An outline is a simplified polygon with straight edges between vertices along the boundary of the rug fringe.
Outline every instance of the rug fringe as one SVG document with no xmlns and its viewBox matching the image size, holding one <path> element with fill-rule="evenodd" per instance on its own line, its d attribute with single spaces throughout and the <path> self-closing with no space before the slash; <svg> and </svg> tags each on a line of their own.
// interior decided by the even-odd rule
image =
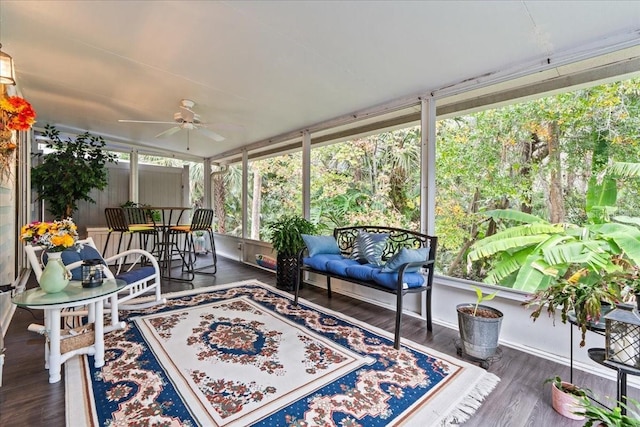
<svg viewBox="0 0 640 427">
<path fill-rule="evenodd" d="M 500 380 L 500 378 L 493 374 L 487 373 L 475 386 L 471 392 L 462 400 L 459 403 L 454 410 L 450 413 L 442 420 L 440 425 L 444 427 L 460 425 L 470 419 L 480 407 L 485 399 L 498 384 Z"/>
</svg>

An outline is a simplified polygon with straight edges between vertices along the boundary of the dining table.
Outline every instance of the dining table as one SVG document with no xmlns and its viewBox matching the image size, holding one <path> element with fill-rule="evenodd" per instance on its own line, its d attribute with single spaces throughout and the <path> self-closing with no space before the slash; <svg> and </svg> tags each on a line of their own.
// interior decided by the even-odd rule
<svg viewBox="0 0 640 427">
<path fill-rule="evenodd" d="M 161 214 L 161 223 L 156 225 L 161 235 L 160 241 L 157 244 L 161 246 L 157 252 L 159 264 L 161 268 L 161 277 L 181 281 L 187 280 L 171 276 L 172 252 L 172 245 L 177 244 L 171 241 L 171 237 L 170 228 L 177 225 L 184 223 L 183 219 L 185 212 L 191 210 L 191 207 L 179 206 L 150 206 L 144 208 L 154 211 L 159 211 Z M 181 255 L 181 259 L 184 264 L 184 259 Z"/>
</svg>

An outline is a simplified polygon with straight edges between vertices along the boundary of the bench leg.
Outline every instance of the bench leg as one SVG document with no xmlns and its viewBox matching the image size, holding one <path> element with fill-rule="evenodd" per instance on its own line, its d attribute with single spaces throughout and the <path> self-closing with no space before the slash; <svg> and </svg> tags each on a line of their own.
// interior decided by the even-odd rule
<svg viewBox="0 0 640 427">
<path fill-rule="evenodd" d="M 431 302 L 432 290 L 430 287 L 426 292 L 426 299 L 427 321 L 427 330 L 432 333 L 432 317 Z"/>
<path fill-rule="evenodd" d="M 300 284 L 302 279 L 302 273 L 300 269 L 298 268 L 297 270 L 296 279 L 294 287 L 294 305 L 298 306 L 298 300 Z"/>
<path fill-rule="evenodd" d="M 327 284 L 328 298 L 331 298 L 332 294 L 331 293 L 331 278 L 327 276 Z"/>
<path fill-rule="evenodd" d="M 395 331 L 394 338 L 394 348 L 399 350 L 400 344 L 400 329 L 402 314 L 403 298 L 403 294 L 399 291 L 396 296 L 397 296 L 396 313 Z"/>
</svg>

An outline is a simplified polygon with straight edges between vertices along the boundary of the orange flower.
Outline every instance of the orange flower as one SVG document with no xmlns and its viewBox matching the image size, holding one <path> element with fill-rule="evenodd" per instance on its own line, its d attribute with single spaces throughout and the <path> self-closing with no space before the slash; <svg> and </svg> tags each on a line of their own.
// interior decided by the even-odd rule
<svg viewBox="0 0 640 427">
<path fill-rule="evenodd" d="M 2 110 L 2 122 L 3 128 L 10 130 L 28 130 L 35 122 L 36 113 L 29 102 L 22 98 L 17 96 L 12 96 L 5 98 L 0 98 L 0 110 Z"/>
</svg>

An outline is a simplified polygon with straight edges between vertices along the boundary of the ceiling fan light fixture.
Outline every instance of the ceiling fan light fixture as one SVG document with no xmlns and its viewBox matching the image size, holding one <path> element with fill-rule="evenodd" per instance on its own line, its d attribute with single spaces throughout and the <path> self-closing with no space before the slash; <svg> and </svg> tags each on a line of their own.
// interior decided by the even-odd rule
<svg viewBox="0 0 640 427">
<path fill-rule="evenodd" d="M 15 73 L 14 64 L 13 60 L 11 56 L 1 51 L 2 45 L 0 43 L 0 84 L 9 85 L 16 85 L 15 77 Z"/>
</svg>

